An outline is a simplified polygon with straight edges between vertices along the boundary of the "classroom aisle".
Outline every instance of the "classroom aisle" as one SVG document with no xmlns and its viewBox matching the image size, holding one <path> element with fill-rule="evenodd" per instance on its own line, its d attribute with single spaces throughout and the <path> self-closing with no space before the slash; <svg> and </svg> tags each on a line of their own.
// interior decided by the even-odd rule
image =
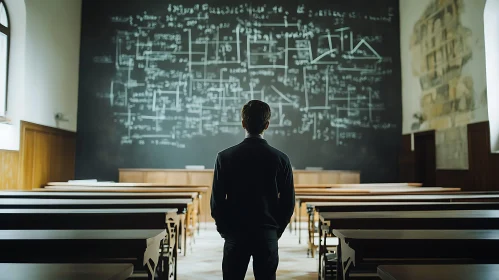
<svg viewBox="0 0 499 280">
<path fill-rule="evenodd" d="M 210 223 L 205 226 L 203 223 L 200 234 L 196 236 L 196 242 L 192 247 L 192 252 L 188 252 L 187 256 L 179 256 L 178 271 L 178 280 L 222 280 L 221 266 L 223 247 L 223 240 L 216 231 L 214 223 Z M 290 233 L 288 229 L 283 235 L 279 241 L 280 253 L 280 261 L 277 276 L 277 280 L 308 280 L 317 279 L 317 259 L 307 258 L 306 230 L 302 230 L 302 244 L 298 245 L 298 238 L 294 233 Z M 246 280 L 254 280 L 251 261 L 248 268 Z M 302 228 L 306 228 L 305 223 Z"/>
</svg>

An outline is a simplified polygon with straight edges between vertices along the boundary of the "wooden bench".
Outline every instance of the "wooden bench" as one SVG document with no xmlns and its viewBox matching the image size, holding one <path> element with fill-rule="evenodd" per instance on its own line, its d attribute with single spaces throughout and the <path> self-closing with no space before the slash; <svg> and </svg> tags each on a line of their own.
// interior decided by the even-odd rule
<svg viewBox="0 0 499 280">
<path fill-rule="evenodd" d="M 383 280 L 452 280 L 495 280 L 499 279 L 499 265 L 495 264 L 461 264 L 457 265 L 382 265 L 377 268 L 378 276 Z"/>
</svg>

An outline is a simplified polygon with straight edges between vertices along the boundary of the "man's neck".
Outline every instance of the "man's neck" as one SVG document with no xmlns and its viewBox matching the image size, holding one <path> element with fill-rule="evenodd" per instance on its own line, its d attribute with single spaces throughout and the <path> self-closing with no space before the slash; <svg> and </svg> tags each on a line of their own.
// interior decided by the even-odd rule
<svg viewBox="0 0 499 280">
<path fill-rule="evenodd" d="M 263 139 L 263 135 L 261 134 L 252 134 L 246 133 L 245 139 L 246 138 L 254 138 Z"/>
</svg>

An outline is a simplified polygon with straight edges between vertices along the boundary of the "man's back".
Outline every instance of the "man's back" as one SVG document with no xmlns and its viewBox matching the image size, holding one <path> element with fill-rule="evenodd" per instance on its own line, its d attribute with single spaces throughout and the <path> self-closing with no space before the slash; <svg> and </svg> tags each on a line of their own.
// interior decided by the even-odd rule
<svg viewBox="0 0 499 280">
<path fill-rule="evenodd" d="M 220 152 L 218 156 L 216 170 L 217 174 L 214 183 L 214 189 L 222 185 L 226 196 L 224 208 L 224 212 L 220 215 L 223 233 L 257 230 L 261 228 L 277 229 L 280 234 L 288 222 L 287 217 L 291 215 L 294 204 L 294 197 L 292 171 L 288 157 L 283 153 L 272 147 L 263 139 L 256 137 L 248 137 L 242 143 Z M 216 223 L 219 224 L 219 218 Z"/>
<path fill-rule="evenodd" d="M 253 100 L 245 104 L 241 111 L 242 125 L 246 131 L 247 137 L 243 142 L 219 153 L 216 159 L 211 199 L 211 213 L 216 223 L 218 231 L 225 240 L 222 267 L 224 280 L 243 280 L 251 257 L 253 257 L 253 267 L 256 280 L 271 280 L 276 279 L 276 271 L 279 263 L 278 248 L 278 240 L 289 222 L 294 210 L 294 190 L 292 169 L 288 157 L 283 153 L 269 145 L 262 137 L 264 131 L 268 129 L 271 116 L 270 106 L 263 101 Z"/>
</svg>

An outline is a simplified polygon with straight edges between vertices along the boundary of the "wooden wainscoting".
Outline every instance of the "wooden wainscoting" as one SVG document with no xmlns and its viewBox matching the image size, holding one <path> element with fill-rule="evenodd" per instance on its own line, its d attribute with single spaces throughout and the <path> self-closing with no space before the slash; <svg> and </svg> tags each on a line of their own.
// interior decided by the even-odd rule
<svg viewBox="0 0 499 280">
<path fill-rule="evenodd" d="M 75 153 L 76 147 L 76 133 L 26 122 L 21 122 L 21 137 L 19 173 L 19 188 L 27 190 L 41 187 L 49 181 L 66 181 L 74 178 Z"/>
<path fill-rule="evenodd" d="M 401 172 L 400 181 L 413 181 L 422 182 L 427 186 L 458 187 L 465 191 L 495 191 L 499 190 L 499 154 L 491 153 L 490 149 L 489 122 L 481 122 L 467 125 L 469 165 L 469 170 L 436 170 L 435 139 L 435 132 L 431 131 L 418 133 L 414 134 L 415 144 L 414 153 L 406 148 L 402 150 L 399 161 Z M 404 143 L 410 140 L 410 135 L 404 135 Z M 413 172 L 415 175 L 415 181 L 410 177 Z M 409 158 L 414 157 L 413 163 Z"/>
<path fill-rule="evenodd" d="M 294 184 L 356 184 L 360 183 L 360 172 L 356 171 L 329 170 L 315 171 L 311 170 L 293 170 Z"/>
<path fill-rule="evenodd" d="M 402 140 L 401 150 L 399 153 L 399 158 L 398 162 L 400 167 L 399 170 L 399 182 L 417 182 L 415 178 L 415 154 L 412 150 L 412 139 L 411 135 L 403 135 Z"/>
<path fill-rule="evenodd" d="M 0 150 L 0 190 L 13 190 L 17 189 L 18 185 L 19 155 L 19 152 L 17 151 Z"/>
</svg>

